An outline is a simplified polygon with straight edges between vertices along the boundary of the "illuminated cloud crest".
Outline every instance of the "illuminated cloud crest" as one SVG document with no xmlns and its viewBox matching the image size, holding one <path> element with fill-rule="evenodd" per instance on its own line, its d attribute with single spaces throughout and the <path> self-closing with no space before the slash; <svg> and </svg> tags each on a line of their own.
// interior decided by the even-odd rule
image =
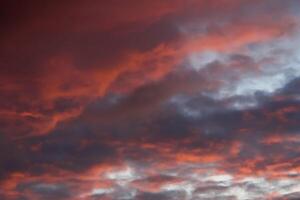
<svg viewBox="0 0 300 200">
<path fill-rule="evenodd" d="M 12 0 L 1 3 L 0 66 L 0 199 L 7 200 L 215 200 L 300 200 L 300 49 L 300 2 L 295 0 L 151 0 L 69 1 L 65 0 L 44 2 L 33 0 L 25 1 Z"/>
</svg>

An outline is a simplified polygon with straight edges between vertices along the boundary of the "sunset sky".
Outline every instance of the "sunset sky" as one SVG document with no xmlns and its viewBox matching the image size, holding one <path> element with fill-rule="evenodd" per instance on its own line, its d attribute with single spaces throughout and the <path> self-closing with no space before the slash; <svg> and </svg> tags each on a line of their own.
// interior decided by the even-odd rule
<svg viewBox="0 0 300 200">
<path fill-rule="evenodd" d="M 2 0 L 0 6 L 0 200 L 300 200 L 300 0 L 25 0 Z"/>
</svg>

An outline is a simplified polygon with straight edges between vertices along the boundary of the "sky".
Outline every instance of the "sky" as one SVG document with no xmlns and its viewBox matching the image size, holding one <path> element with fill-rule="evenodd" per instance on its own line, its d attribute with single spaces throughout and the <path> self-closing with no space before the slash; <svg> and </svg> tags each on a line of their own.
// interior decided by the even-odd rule
<svg viewBox="0 0 300 200">
<path fill-rule="evenodd" d="M 0 200 L 296 200 L 300 198 L 300 0 L 50 0 L 3 0 L 0 6 Z"/>
</svg>

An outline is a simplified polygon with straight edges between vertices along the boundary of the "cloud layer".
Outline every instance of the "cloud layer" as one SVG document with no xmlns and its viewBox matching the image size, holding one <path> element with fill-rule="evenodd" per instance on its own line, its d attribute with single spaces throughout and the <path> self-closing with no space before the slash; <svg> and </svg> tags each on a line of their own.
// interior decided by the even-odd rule
<svg viewBox="0 0 300 200">
<path fill-rule="evenodd" d="M 13 0 L 1 3 L 0 66 L 0 199 L 9 200 L 124 200 L 215 200 L 219 199 L 238 200 L 291 200 L 300 198 L 300 125 L 300 73 L 299 0 L 262 0 L 164 0 L 58 1 L 44 2 L 32 0 L 25 2 Z"/>
</svg>

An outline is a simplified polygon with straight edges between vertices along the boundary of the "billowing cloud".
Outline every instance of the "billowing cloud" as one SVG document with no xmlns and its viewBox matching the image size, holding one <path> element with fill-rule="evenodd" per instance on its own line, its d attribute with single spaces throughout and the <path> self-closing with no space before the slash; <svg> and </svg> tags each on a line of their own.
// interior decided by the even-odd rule
<svg viewBox="0 0 300 200">
<path fill-rule="evenodd" d="M 32 0 L 25 3 L 15 0 L 2 3 L 0 20 L 2 27 L 0 38 L 0 200 L 45 200 L 49 199 L 68 200 L 197 200 L 233 199 L 242 200 L 277 199 L 299 199 L 300 185 L 300 137 L 299 133 L 300 107 L 299 101 L 300 73 L 299 2 L 295 0 L 282 1 L 278 0 L 187 0 L 61 1 L 43 2 Z"/>
</svg>

